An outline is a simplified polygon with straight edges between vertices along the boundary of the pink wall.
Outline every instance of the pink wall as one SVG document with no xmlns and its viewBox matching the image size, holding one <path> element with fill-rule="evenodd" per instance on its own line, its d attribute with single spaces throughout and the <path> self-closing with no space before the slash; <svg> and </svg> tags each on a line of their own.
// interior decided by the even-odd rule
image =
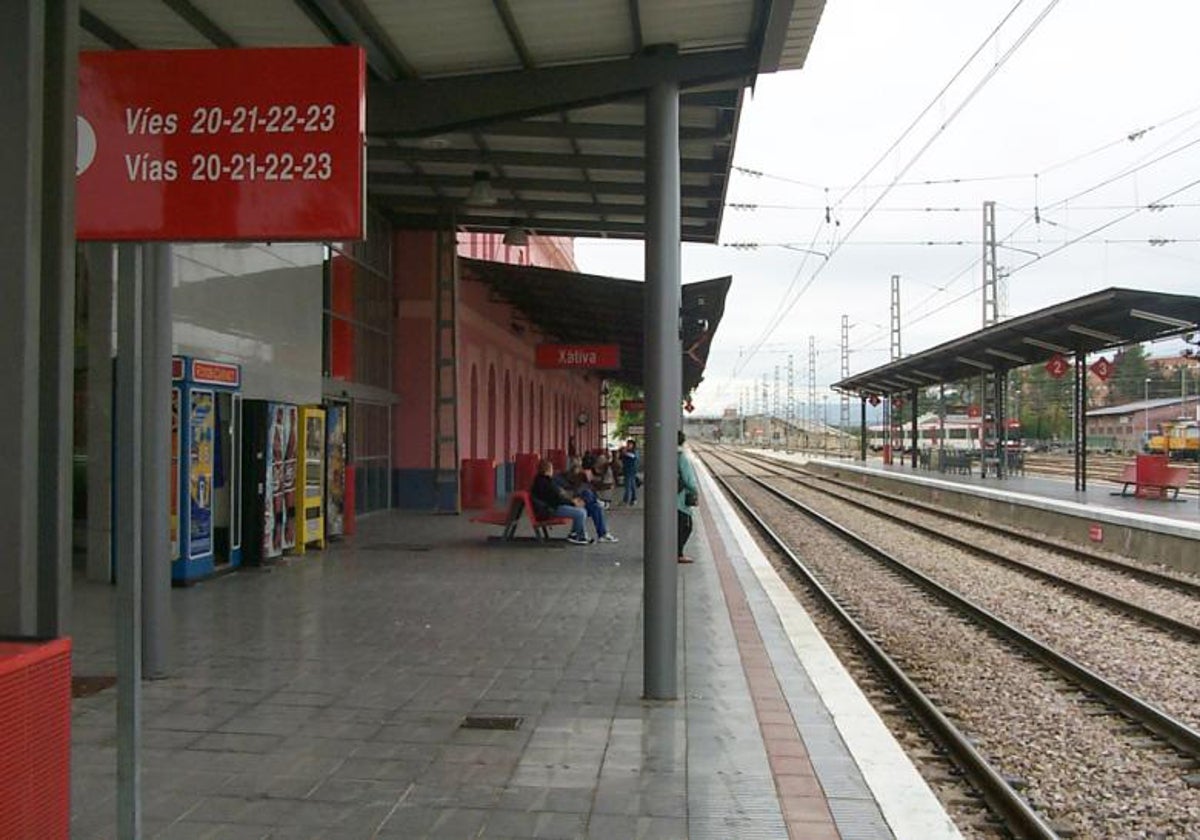
<svg viewBox="0 0 1200 840">
<path fill-rule="evenodd" d="M 580 451 L 600 444 L 598 414 L 600 378 L 576 372 L 535 369 L 533 348 L 542 338 L 506 304 L 489 299 L 488 286 L 470 279 L 461 271 L 458 304 L 458 426 L 460 458 L 495 456 L 496 462 L 511 461 L 517 452 L 567 448 L 569 435 L 575 435 Z M 395 240 L 396 319 L 394 381 L 399 400 L 394 411 L 394 468 L 423 469 L 433 466 L 435 362 L 435 234 L 430 231 L 398 231 Z M 498 234 L 460 234 L 459 253 L 464 256 L 575 270 L 571 239 L 530 237 L 530 244 L 519 248 L 504 246 Z M 586 411 L 591 421 L 581 429 L 574 422 L 580 411 Z"/>
<path fill-rule="evenodd" d="M 400 398 L 393 408 L 393 468 L 427 468 L 433 465 L 434 345 L 436 238 L 430 231 L 397 231 L 394 238 L 395 318 L 393 376 L 395 392 Z"/>
</svg>

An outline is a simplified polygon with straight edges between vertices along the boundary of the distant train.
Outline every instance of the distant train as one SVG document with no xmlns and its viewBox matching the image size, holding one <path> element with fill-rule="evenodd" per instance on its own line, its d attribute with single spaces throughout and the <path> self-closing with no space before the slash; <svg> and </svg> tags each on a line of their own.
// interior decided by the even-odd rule
<svg viewBox="0 0 1200 840">
<path fill-rule="evenodd" d="M 988 446 L 995 446 L 994 424 L 992 420 L 961 414 L 947 415 L 943 424 L 935 414 L 927 414 L 918 418 L 918 448 L 922 450 L 942 449 L 968 451 L 978 451 L 981 447 L 981 440 Z M 893 426 L 892 437 L 893 445 L 907 451 L 911 449 L 912 433 L 911 421 Z M 868 427 L 868 447 L 873 451 L 881 451 L 887 441 L 887 426 L 881 424 Z M 1022 446 L 1020 423 L 1015 419 L 1006 420 L 1006 446 L 1010 449 L 1018 449 Z"/>
<path fill-rule="evenodd" d="M 1178 420 L 1161 423 L 1157 433 L 1149 435 L 1144 444 L 1144 451 L 1155 454 L 1167 454 L 1174 460 L 1200 460 L 1200 425 L 1197 421 L 1184 418 Z"/>
</svg>

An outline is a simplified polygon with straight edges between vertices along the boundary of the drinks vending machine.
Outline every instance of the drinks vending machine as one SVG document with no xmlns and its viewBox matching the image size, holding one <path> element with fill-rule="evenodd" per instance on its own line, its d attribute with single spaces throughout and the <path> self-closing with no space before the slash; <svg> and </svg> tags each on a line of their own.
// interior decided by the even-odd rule
<svg viewBox="0 0 1200 840">
<path fill-rule="evenodd" d="M 244 441 L 242 451 L 242 462 L 244 482 L 242 495 L 245 536 L 243 543 L 243 559 L 245 563 L 260 565 L 280 556 L 297 545 L 297 490 L 298 408 L 292 404 L 258 400 L 243 400 Z"/>
<path fill-rule="evenodd" d="M 172 359 L 169 504 L 172 581 L 185 584 L 240 565 L 242 557 L 242 529 L 240 491 L 240 369 L 239 365 L 175 355 Z"/>
<path fill-rule="evenodd" d="M 297 480 L 300 508 L 297 521 L 298 535 L 296 542 L 296 553 L 303 554 L 310 543 L 319 548 L 324 548 L 325 540 L 324 501 L 325 482 L 326 410 L 317 406 L 304 406 L 299 409 L 299 449 L 301 456 L 297 465 Z"/>
</svg>

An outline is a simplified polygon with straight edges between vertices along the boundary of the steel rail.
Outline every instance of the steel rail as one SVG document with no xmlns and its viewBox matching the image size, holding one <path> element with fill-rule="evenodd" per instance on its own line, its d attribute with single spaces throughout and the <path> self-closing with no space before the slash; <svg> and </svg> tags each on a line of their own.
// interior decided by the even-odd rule
<svg viewBox="0 0 1200 840">
<path fill-rule="evenodd" d="M 730 484 L 724 477 L 709 470 L 725 492 L 804 579 L 805 583 L 850 634 L 859 648 L 865 651 L 877 670 L 981 794 L 987 803 L 1014 835 L 1031 840 L 1059 840 L 1059 836 L 1037 812 L 1005 779 L 973 745 L 968 737 L 958 729 L 907 675 L 903 670 L 820 582 L 815 575 Z"/>
<path fill-rule="evenodd" d="M 1007 557 L 997 551 L 973 544 L 962 538 L 942 532 L 931 526 L 905 520 L 904 525 L 940 542 L 977 555 L 987 560 L 1050 583 L 1093 600 L 1124 614 L 1179 635 L 1190 641 L 1200 641 L 1200 627 L 1196 626 L 1021 561 Z M 776 475 L 794 481 L 811 490 L 831 497 L 885 520 L 894 521 L 894 517 L 873 508 L 865 502 L 839 495 L 832 490 L 811 484 L 789 472 L 779 470 L 773 465 L 762 465 L 775 470 Z M 829 480 L 834 484 L 903 505 L 907 502 L 874 490 L 867 490 L 834 480 Z M 805 476 L 819 480 L 823 477 L 804 472 Z M 924 510 L 924 505 L 912 504 L 913 508 Z M 961 524 L 976 525 L 968 521 Z"/>
<path fill-rule="evenodd" d="M 1191 581 L 1164 574 L 1148 568 L 1109 557 L 1077 547 L 1064 545 L 993 522 L 977 520 L 915 500 L 894 496 L 878 489 L 860 486 L 843 480 L 810 472 L 797 466 L 796 471 L 813 478 L 914 508 L 956 522 L 996 533 L 1038 548 L 1112 569 L 1160 586 L 1189 594 L 1200 596 L 1200 581 Z M 787 466 L 771 459 L 752 454 L 739 453 L 739 456 L 763 465 L 778 469 Z"/>
<path fill-rule="evenodd" d="M 744 475 L 747 479 L 778 498 L 919 585 L 957 610 L 966 613 L 987 629 L 1019 646 L 1066 678 L 1107 703 L 1192 758 L 1200 758 L 1200 732 L 1108 681 L 1083 665 L 1056 651 L 982 607 L 963 597 L 843 526 L 757 477 Z"/>
</svg>

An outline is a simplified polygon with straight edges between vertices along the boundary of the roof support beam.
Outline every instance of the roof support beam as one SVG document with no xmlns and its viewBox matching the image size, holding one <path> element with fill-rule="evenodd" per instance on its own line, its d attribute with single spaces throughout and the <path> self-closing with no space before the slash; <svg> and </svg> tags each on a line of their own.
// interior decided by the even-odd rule
<svg viewBox="0 0 1200 840">
<path fill-rule="evenodd" d="M 770 0 L 764 14 L 761 55 L 758 72 L 769 73 L 777 71 L 781 60 L 794 5 L 794 0 Z"/>
<path fill-rule="evenodd" d="M 211 42 L 216 48 L 235 48 L 240 46 L 234 38 L 188 0 L 160 0 L 168 7 Z"/>
<path fill-rule="evenodd" d="M 589 191 L 578 181 L 553 178 L 524 178 L 508 176 L 491 178 L 491 184 L 495 190 L 515 192 L 529 191 L 584 194 Z M 421 196 L 397 188 L 416 188 L 435 189 L 433 176 L 410 173 L 388 171 L 375 173 L 371 180 L 370 189 L 385 194 L 411 194 L 417 198 Z M 643 196 L 645 191 L 644 181 L 640 178 L 635 181 L 592 181 L 597 193 L 606 195 Z M 437 175 L 435 185 L 450 189 L 469 190 L 474 182 L 473 175 Z M 684 185 L 681 191 L 682 198 L 715 201 L 719 196 L 711 187 Z"/>
<path fill-rule="evenodd" d="M 424 80 L 376 81 L 369 84 L 367 130 L 373 136 L 427 136 L 484 125 L 498 119 L 521 118 L 592 105 L 640 94 L 656 82 L 671 82 L 683 87 L 754 77 L 756 65 L 755 55 L 747 49 L 684 54 L 648 53 L 625 60 Z"/>
<path fill-rule="evenodd" d="M 358 0 L 294 0 L 298 7 L 335 43 L 361 45 L 365 52 L 367 65 L 374 74 L 382 79 L 411 78 L 417 75 L 415 70 L 387 39 Z M 358 7 L 358 14 L 353 10 L 350 6 Z"/>
<path fill-rule="evenodd" d="M 629 155 L 579 154 L 503 151 L 494 150 L 482 151 L 459 149 L 427 149 L 385 146 L 371 146 L 368 160 L 368 171 L 372 173 L 394 171 L 397 164 L 407 167 L 413 162 L 466 164 L 478 166 L 496 165 L 500 166 L 539 167 L 644 172 L 646 163 L 645 157 Z M 681 162 L 682 172 L 722 176 L 727 171 L 722 161 L 684 157 Z"/>
</svg>

